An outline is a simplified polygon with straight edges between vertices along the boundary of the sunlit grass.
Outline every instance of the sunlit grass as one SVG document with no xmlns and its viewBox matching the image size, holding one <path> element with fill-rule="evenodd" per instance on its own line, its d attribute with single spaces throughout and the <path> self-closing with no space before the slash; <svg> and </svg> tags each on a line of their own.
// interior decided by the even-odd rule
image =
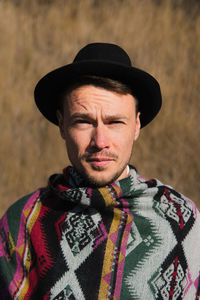
<svg viewBox="0 0 200 300">
<path fill-rule="evenodd" d="M 58 129 L 43 118 L 37 110 L 33 100 L 33 91 L 35 85 L 42 75 L 54 68 L 72 61 L 77 51 L 87 43 L 98 41 L 117 43 L 126 49 L 135 65 L 149 72 L 159 80 L 163 95 L 163 108 L 157 119 L 141 132 L 141 137 L 135 145 L 131 162 L 136 166 L 141 175 L 148 177 L 156 177 L 175 188 L 180 192 L 191 198 L 199 204 L 200 180 L 200 162 L 198 156 L 200 152 L 199 138 L 200 134 L 200 90 L 199 86 L 200 70 L 200 18 L 199 9 L 196 1 L 191 1 L 190 9 L 183 6 L 184 1 L 176 1 L 176 6 L 172 6 L 173 1 L 112 0 L 108 1 L 81 0 L 73 1 L 51 1 L 47 4 L 42 1 L 0 1 L 0 89 L 1 135 L 0 152 L 1 156 L 0 165 L 1 174 L 0 193 L 0 216 L 6 208 L 20 197 L 45 184 L 49 175 L 54 172 L 59 172 L 66 166 L 68 162 L 63 141 L 59 138 Z"/>
</svg>

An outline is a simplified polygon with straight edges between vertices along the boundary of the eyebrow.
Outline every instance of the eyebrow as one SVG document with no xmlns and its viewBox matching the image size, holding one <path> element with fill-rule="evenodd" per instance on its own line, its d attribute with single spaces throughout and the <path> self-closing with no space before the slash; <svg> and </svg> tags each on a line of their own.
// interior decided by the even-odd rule
<svg viewBox="0 0 200 300">
<path fill-rule="evenodd" d="M 70 118 L 71 120 L 81 118 L 79 119 L 83 119 L 94 120 L 93 115 L 88 113 L 74 113 Z M 118 114 L 114 115 L 105 115 L 104 120 L 110 120 L 108 121 L 117 120 L 127 120 L 129 119 L 125 116 L 121 114 Z"/>
</svg>

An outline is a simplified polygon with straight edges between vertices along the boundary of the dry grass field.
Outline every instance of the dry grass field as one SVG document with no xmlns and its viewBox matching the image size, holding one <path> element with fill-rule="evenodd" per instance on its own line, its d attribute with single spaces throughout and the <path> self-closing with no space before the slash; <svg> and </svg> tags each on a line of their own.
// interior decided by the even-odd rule
<svg viewBox="0 0 200 300">
<path fill-rule="evenodd" d="M 36 83 L 42 76 L 52 69 L 71 62 L 76 52 L 87 43 L 100 41 L 117 43 L 126 49 L 132 59 L 134 65 L 147 71 L 157 78 L 160 83 L 163 96 L 163 106 L 159 115 L 152 123 L 142 130 L 140 138 L 135 145 L 131 161 L 137 168 L 140 174 L 148 178 L 155 177 L 168 184 L 195 201 L 200 207 L 200 160 L 198 156 L 200 152 L 200 58 L 200 6 L 198 1 L 170 0 L 65 0 L 50 1 L 6 0 L 0 0 L 0 126 L 1 130 L 0 143 L 0 168 L 1 172 L 0 189 L 0 217 L 6 209 L 10 205 L 20 197 L 46 184 L 48 176 L 55 172 L 60 172 L 68 163 L 64 143 L 59 137 L 58 128 L 44 119 L 36 109 L 33 98 L 33 91 Z"/>
</svg>

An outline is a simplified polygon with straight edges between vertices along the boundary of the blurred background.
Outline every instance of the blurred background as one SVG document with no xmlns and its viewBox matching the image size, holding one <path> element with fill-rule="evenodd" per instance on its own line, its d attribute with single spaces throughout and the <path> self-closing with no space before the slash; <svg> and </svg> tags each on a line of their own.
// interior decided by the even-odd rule
<svg viewBox="0 0 200 300">
<path fill-rule="evenodd" d="M 49 71 L 62 65 L 70 63 L 79 49 L 90 42 L 108 42 L 120 44 L 129 54 L 134 65 L 152 74 L 160 82 L 163 98 L 163 107 L 157 118 L 149 125 L 142 130 L 140 138 L 135 144 L 131 161 L 141 175 L 147 178 L 157 178 L 191 199 L 200 207 L 200 160 L 198 156 L 200 152 L 200 57 L 200 2 L 193 0 L 91 0 L 36 0 L 32 1 L 24 0 L 0 0 L 0 126 L 1 130 L 0 141 L 0 217 L 14 201 L 40 187 L 46 185 L 49 175 L 59 172 L 69 163 L 66 153 L 64 143 L 59 136 L 58 128 L 46 120 L 41 116 L 34 103 L 33 94 L 34 88 L 38 80 Z"/>
</svg>

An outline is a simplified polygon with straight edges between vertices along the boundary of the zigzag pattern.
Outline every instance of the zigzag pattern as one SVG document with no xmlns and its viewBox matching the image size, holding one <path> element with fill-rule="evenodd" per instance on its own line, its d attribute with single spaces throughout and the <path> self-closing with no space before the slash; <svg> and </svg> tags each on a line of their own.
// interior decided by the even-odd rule
<svg viewBox="0 0 200 300">
<path fill-rule="evenodd" d="M 22 199 L 13 206 L 3 218 L 0 223 L 0 279 L 1 285 L 0 298 L 5 299 L 10 295 L 15 299 L 40 299 L 51 300 L 64 299 L 99 300 L 112 299 L 163 300 L 167 299 L 176 300 L 183 300 L 200 299 L 200 259 L 199 255 L 200 241 L 200 218 L 198 210 L 192 202 L 169 187 L 163 185 L 156 180 L 146 181 L 137 175 L 135 170 L 131 168 L 131 176 L 102 188 L 83 187 L 83 182 L 73 169 L 63 171 L 66 175 L 56 175 L 51 177 L 48 186 Z M 74 186 L 81 181 L 81 187 Z M 69 181 L 65 183 L 67 177 Z"/>
</svg>

